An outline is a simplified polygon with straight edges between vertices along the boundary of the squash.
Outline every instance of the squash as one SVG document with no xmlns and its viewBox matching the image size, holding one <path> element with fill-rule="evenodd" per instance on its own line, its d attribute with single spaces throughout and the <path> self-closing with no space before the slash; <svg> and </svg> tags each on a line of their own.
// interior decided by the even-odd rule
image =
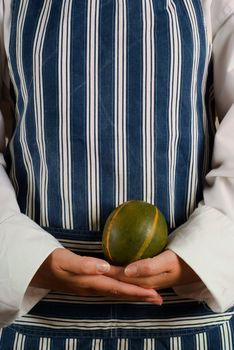
<svg viewBox="0 0 234 350">
<path fill-rule="evenodd" d="M 134 261 L 146 258 L 153 257 L 161 252 L 166 246 L 168 238 L 168 230 L 166 221 L 164 216 L 158 208 L 147 202 L 139 200 L 131 200 L 122 204 L 115 209 L 113 211 L 108 217 L 105 224 L 102 237 L 102 246 L 105 257 L 113 264 L 123 266 L 128 264 Z"/>
</svg>

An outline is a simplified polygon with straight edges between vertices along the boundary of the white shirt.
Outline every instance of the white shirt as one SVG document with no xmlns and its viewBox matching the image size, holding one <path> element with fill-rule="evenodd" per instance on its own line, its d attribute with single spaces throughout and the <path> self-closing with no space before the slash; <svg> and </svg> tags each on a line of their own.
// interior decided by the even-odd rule
<svg viewBox="0 0 234 350">
<path fill-rule="evenodd" d="M 209 43 L 213 46 L 215 95 L 218 118 L 221 123 L 216 134 L 214 147 L 212 169 L 206 177 L 207 183 L 204 189 L 204 200 L 195 211 L 187 222 L 170 235 L 168 247 L 186 261 L 200 277 L 202 282 L 182 286 L 174 288 L 179 295 L 206 302 L 213 311 L 222 312 L 234 305 L 234 155 L 234 11 L 234 0 L 201 0 Z M 12 185 L 5 171 L 5 163 L 2 152 L 0 155 L 0 327 L 6 326 L 22 315 L 28 312 L 41 298 L 47 294 L 48 290 L 29 287 L 29 283 L 39 267 L 49 254 L 55 249 L 61 246 L 59 242 L 35 223 L 20 212 Z M 0 105 L 2 112 L 0 116 L 0 152 L 4 151 L 6 131 L 9 127 L 7 121 L 7 110 L 9 106 L 7 91 L 9 80 L 7 61 L 11 20 L 11 0 L 0 0 Z"/>
</svg>

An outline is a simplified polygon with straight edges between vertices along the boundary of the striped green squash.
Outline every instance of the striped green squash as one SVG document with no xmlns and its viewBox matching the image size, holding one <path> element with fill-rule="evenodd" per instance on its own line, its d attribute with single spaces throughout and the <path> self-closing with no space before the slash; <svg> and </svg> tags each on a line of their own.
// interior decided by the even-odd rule
<svg viewBox="0 0 234 350">
<path fill-rule="evenodd" d="M 161 252 L 166 247 L 168 236 L 168 230 L 166 221 L 160 210 L 151 204 L 138 200 L 133 200 L 124 203 L 115 209 L 108 217 L 103 230 L 102 243 L 104 255 L 112 264 L 124 266 L 129 263 L 137 260 L 155 256 Z"/>
</svg>

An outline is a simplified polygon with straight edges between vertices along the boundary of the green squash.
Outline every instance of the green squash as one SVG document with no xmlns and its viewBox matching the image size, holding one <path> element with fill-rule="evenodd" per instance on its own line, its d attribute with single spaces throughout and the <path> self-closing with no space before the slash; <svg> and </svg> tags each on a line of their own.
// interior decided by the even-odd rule
<svg viewBox="0 0 234 350">
<path fill-rule="evenodd" d="M 146 202 L 138 200 L 132 200 L 122 204 L 113 211 L 108 217 L 103 230 L 102 241 L 103 251 L 106 258 L 113 264 L 123 266 L 134 261 L 146 258 L 153 257 L 161 252 L 166 246 L 168 238 L 168 230 L 166 221 L 163 215 L 158 208 Z"/>
</svg>

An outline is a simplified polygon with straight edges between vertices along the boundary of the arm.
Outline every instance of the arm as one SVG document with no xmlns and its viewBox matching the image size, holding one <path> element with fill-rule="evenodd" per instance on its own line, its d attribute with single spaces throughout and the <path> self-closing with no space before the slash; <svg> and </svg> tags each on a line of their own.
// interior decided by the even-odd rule
<svg viewBox="0 0 234 350">
<path fill-rule="evenodd" d="M 233 135 L 234 123 L 234 5 L 230 8 L 231 2 L 226 1 L 214 0 L 212 9 L 215 20 L 213 47 L 214 61 L 214 79 L 215 97 L 219 119 L 221 123 L 216 134 L 213 155 L 212 169 L 206 177 L 207 182 L 204 191 L 204 200 L 198 207 L 185 224 L 180 227 L 171 234 L 166 251 L 152 259 L 146 259 L 129 265 L 124 273 L 120 269 L 113 270 L 112 274 L 119 276 L 122 280 L 146 287 L 159 289 L 173 286 L 177 294 L 183 297 L 193 298 L 199 301 L 204 301 L 214 312 L 223 312 L 234 305 L 234 274 L 233 270 L 234 262 L 234 139 Z M 132 266 L 136 269 L 131 270 Z"/>
<path fill-rule="evenodd" d="M 0 152 L 0 248 L 0 328 L 10 323 L 21 314 L 25 313 L 35 305 L 48 291 L 46 290 L 28 287 L 33 276 L 39 267 L 46 258 L 55 248 L 60 247 L 60 244 L 50 235 L 44 231 L 27 217 L 20 213 L 13 187 L 5 171 L 5 164 L 3 154 Z M 4 126 L 2 114 L 0 114 L 0 134 L 2 137 L 0 140 L 1 146 L 4 146 Z"/>
<path fill-rule="evenodd" d="M 7 70 L 7 65 L 4 47 L 4 39 L 3 35 L 8 33 L 4 32 L 3 21 L 4 17 L 3 0 L 0 3 L 0 328 L 9 324 L 17 317 L 32 308 L 49 290 L 43 289 L 28 287 L 33 276 L 39 267 L 49 254 L 61 245 L 53 237 L 44 231 L 27 217 L 20 213 L 13 187 L 5 171 L 5 163 L 3 154 L 5 149 L 6 137 L 10 138 L 12 115 L 12 111 L 11 102 L 9 96 L 9 78 Z"/>
<path fill-rule="evenodd" d="M 234 275 L 233 271 L 234 259 L 234 153 L 234 140 L 233 135 L 234 123 L 234 12 L 228 6 L 224 8 L 225 22 L 221 25 L 221 11 L 216 18 L 216 30 L 213 43 L 214 65 L 214 86 L 217 111 L 220 123 L 216 134 L 213 153 L 212 170 L 207 174 L 204 192 L 204 201 L 191 217 L 187 223 L 174 234 L 168 247 L 189 264 L 197 273 L 203 282 L 194 286 L 183 286 L 175 288 L 176 293 L 193 297 L 199 300 L 204 300 L 215 311 L 224 311 L 234 305 Z M 215 2 L 214 13 L 218 10 Z"/>
</svg>

